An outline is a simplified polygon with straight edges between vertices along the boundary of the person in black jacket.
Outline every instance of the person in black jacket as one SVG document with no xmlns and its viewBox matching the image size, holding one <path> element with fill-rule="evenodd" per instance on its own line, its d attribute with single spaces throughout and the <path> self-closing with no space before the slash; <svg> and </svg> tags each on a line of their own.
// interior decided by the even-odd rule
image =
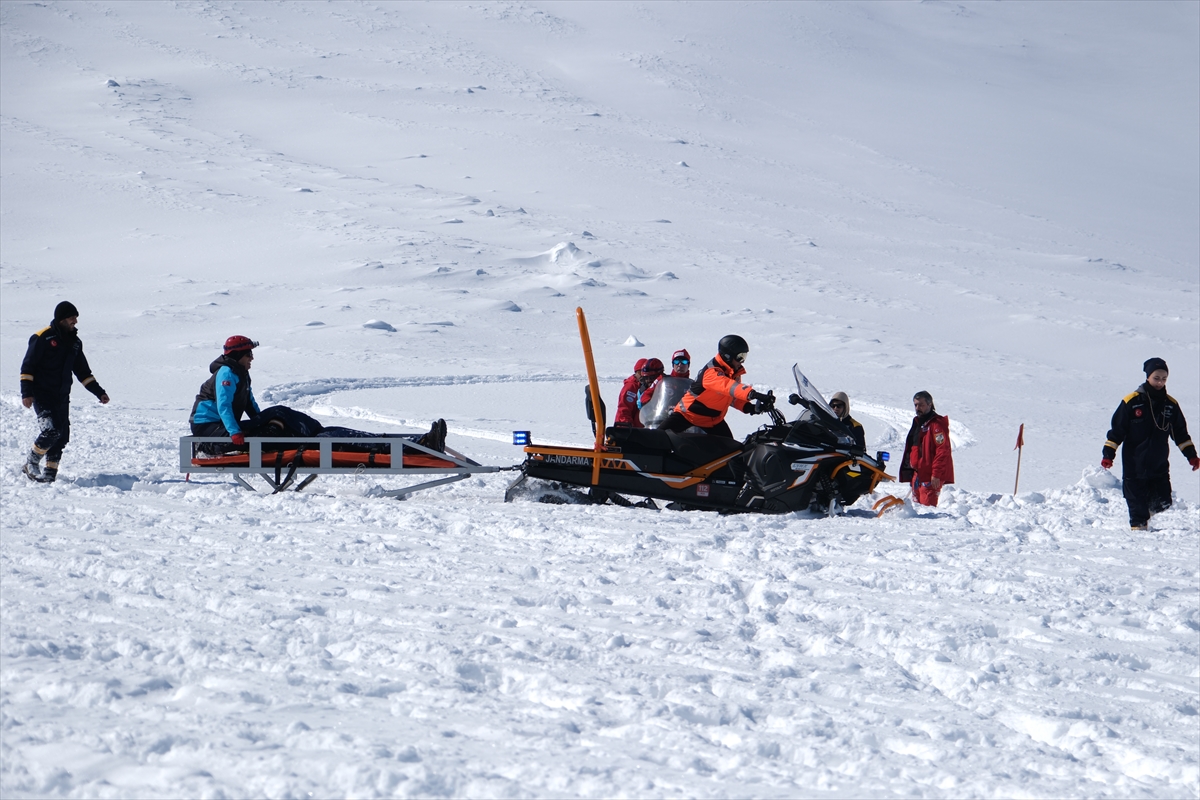
<svg viewBox="0 0 1200 800">
<path fill-rule="evenodd" d="M 23 470 L 31 480 L 46 483 L 55 481 L 61 456 L 70 436 L 69 403 L 73 376 L 105 405 L 110 399 L 92 374 L 77 333 L 78 311 L 72 303 L 65 301 L 56 305 L 53 323 L 32 335 L 21 368 L 20 384 L 23 405 L 36 411 L 40 429 Z M 41 459 L 46 458 L 45 470 L 41 469 Z"/>
<path fill-rule="evenodd" d="M 843 392 L 834 392 L 828 403 L 831 409 L 837 414 L 840 421 L 851 429 L 857 448 L 866 452 L 865 431 L 861 423 L 850 416 L 850 406 L 848 396 Z"/>
<path fill-rule="evenodd" d="M 1173 438 L 1194 471 L 1200 468 L 1196 447 L 1189 437 L 1185 420 L 1177 401 L 1165 392 L 1169 369 L 1162 358 L 1151 358 L 1145 362 L 1144 369 L 1147 379 L 1136 391 L 1124 397 L 1113 415 L 1110 429 L 1103 447 L 1101 464 L 1106 470 L 1113 466 L 1117 448 L 1122 446 L 1123 492 L 1128 506 L 1131 530 L 1146 530 L 1151 516 L 1170 507 L 1173 502 L 1169 471 L 1169 438 Z"/>
</svg>

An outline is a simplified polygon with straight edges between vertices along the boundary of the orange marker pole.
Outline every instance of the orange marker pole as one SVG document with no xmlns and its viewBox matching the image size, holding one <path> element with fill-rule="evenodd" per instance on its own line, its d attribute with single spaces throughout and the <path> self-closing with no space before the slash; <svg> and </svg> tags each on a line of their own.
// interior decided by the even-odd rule
<svg viewBox="0 0 1200 800">
<path fill-rule="evenodd" d="M 602 443 L 606 427 L 606 422 L 600 401 L 600 395 L 588 329 L 584 312 L 581 307 L 577 307 L 577 320 L 584 353 L 589 383 L 589 389 L 596 421 L 596 437 L 594 447 L 593 469 L 591 482 L 593 486 L 599 484 L 599 477 L 601 462 Z"/>
</svg>

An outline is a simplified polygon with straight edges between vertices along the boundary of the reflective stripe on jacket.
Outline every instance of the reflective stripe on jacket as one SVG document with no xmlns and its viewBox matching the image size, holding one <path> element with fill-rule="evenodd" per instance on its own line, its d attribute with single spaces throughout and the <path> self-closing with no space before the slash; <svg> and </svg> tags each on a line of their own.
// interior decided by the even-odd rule
<svg viewBox="0 0 1200 800">
<path fill-rule="evenodd" d="M 722 421 L 731 405 L 739 411 L 744 410 L 753 386 L 739 382 L 745 371 L 743 367 L 731 368 L 718 354 L 701 370 L 675 409 L 693 425 L 703 428 L 710 428 Z"/>
<path fill-rule="evenodd" d="M 918 427 L 919 418 L 914 420 L 914 428 L 910 433 L 907 443 L 906 463 L 902 465 L 902 475 L 906 467 L 911 470 L 913 479 L 923 484 L 936 477 L 944 484 L 954 483 L 954 475 L 948 417 L 934 413 Z"/>
<path fill-rule="evenodd" d="M 1177 401 L 1163 390 L 1155 390 L 1144 383 L 1138 390 L 1126 396 L 1121 402 L 1114 413 L 1107 439 L 1102 449 L 1103 458 L 1115 459 L 1117 447 L 1122 447 L 1123 475 L 1133 478 L 1146 478 L 1167 473 L 1169 469 L 1169 440 L 1173 438 L 1185 458 L 1191 459 L 1197 456 L 1196 447 L 1189 436 L 1185 419 Z"/>
</svg>

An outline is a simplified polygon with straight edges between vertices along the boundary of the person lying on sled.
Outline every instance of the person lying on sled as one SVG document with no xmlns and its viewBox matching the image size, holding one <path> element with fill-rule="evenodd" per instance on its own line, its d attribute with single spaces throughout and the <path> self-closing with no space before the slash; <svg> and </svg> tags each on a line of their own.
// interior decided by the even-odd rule
<svg viewBox="0 0 1200 800">
<path fill-rule="evenodd" d="M 380 435 L 339 427 L 326 427 L 313 418 L 286 406 L 273 406 L 261 411 L 252 391 L 249 371 L 254 358 L 253 349 L 260 344 L 244 336 L 236 335 L 226 339 L 223 354 L 209 365 L 210 376 L 202 385 L 196 397 L 189 420 L 193 437 L 230 437 L 234 449 L 245 448 L 245 435 L 270 437 L 309 436 L 376 438 Z M 439 418 L 426 435 L 404 437 L 443 453 L 447 429 L 445 421 Z M 217 454 L 226 452 L 230 447 L 219 444 L 200 445 L 202 453 Z"/>
</svg>

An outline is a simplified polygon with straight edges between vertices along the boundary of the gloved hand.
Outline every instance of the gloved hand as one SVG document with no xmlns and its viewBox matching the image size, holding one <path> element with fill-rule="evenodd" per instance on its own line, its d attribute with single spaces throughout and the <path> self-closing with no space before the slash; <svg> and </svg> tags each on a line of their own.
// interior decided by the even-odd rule
<svg viewBox="0 0 1200 800">
<path fill-rule="evenodd" d="M 756 413 L 761 413 L 773 407 L 775 400 L 773 393 L 769 392 L 765 394 L 752 389 L 749 394 L 749 399 L 757 402 L 759 409 Z"/>
<path fill-rule="evenodd" d="M 746 414 L 753 415 L 757 415 L 763 413 L 763 409 L 759 401 L 752 401 L 754 402 L 747 403 L 744 409 Z"/>
<path fill-rule="evenodd" d="M 245 438 L 243 433 L 239 432 L 231 436 L 232 444 L 239 446 L 245 446 Z"/>
<path fill-rule="evenodd" d="M 1189 463 L 1192 467 L 1192 471 L 1200 470 L 1200 456 L 1189 459 Z"/>
<path fill-rule="evenodd" d="M 1108 458 L 1102 458 L 1101 465 L 1104 469 L 1111 469 L 1114 463 L 1112 459 Z"/>
</svg>

